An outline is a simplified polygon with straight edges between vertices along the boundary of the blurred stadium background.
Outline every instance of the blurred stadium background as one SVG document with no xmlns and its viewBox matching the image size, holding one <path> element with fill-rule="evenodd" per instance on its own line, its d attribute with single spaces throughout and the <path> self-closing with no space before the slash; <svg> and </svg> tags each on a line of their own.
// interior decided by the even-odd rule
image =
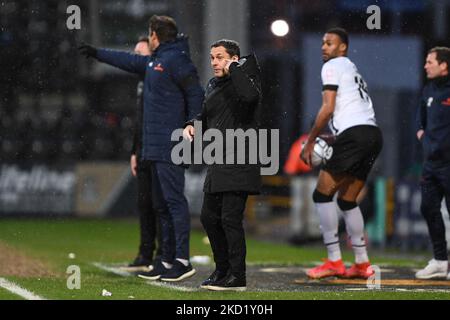
<svg viewBox="0 0 450 320">
<path fill-rule="evenodd" d="M 129 169 L 129 153 L 132 142 L 132 128 L 136 111 L 135 98 L 137 80 L 135 76 L 81 57 L 76 52 L 76 45 L 83 40 L 96 46 L 132 50 L 138 36 L 147 33 L 148 19 L 152 14 L 167 14 L 176 18 L 180 31 L 190 36 L 191 55 L 205 85 L 210 76 L 209 59 L 209 44 L 220 38 L 233 38 L 241 43 L 243 53 L 254 51 L 259 58 L 263 74 L 263 105 L 262 122 L 264 127 L 280 129 L 280 170 L 276 176 L 264 177 L 264 194 L 252 198 L 247 209 L 247 230 L 257 236 L 275 240 L 302 243 L 320 239 L 320 233 L 310 200 L 316 173 L 292 176 L 282 172 L 291 144 L 303 133 L 307 132 L 320 104 L 321 36 L 331 26 L 342 26 L 350 32 L 350 56 L 366 79 L 385 140 L 384 148 L 371 177 L 364 203 L 368 233 L 372 244 L 379 247 L 394 246 L 406 251 L 428 248 L 427 228 L 419 213 L 420 194 L 418 189 L 421 161 L 421 150 L 415 138 L 414 119 L 419 96 L 424 82 L 423 61 L 428 49 L 436 45 L 449 45 L 450 15 L 450 1 L 404 0 L 314 0 L 277 0 L 269 1 L 247 0 L 95 0 L 73 1 L 1 0 L 0 8 L 0 219 L 28 216 L 54 219 L 60 217 L 91 217 L 100 218 L 136 216 L 136 186 Z M 199 227 L 198 216 L 202 198 L 203 168 L 195 167 L 187 173 L 186 193 L 190 203 L 194 224 Z M 381 30 L 370 30 L 366 28 L 367 6 L 377 4 L 381 9 Z M 67 7 L 73 3 L 81 8 L 81 30 L 67 30 Z M 271 23 L 279 19 L 285 20 L 290 27 L 287 35 L 280 37 L 271 32 Z"/>
</svg>

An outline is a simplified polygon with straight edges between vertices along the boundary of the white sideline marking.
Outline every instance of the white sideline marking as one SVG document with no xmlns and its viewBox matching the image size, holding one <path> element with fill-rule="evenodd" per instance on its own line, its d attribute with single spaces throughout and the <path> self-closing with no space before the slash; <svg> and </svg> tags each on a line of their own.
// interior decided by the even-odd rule
<svg viewBox="0 0 450 320">
<path fill-rule="evenodd" d="M 171 289 L 183 292 L 194 292 L 199 290 L 195 288 L 193 288 L 185 287 L 171 284 L 159 281 L 147 281 L 144 283 L 157 287 L 159 287 Z M 111 267 L 101 263 L 100 263 L 95 262 L 91 264 L 100 269 L 123 277 L 134 276 L 133 274 L 119 269 L 114 267 Z"/>
<path fill-rule="evenodd" d="M 20 296 L 25 299 L 28 300 L 46 300 L 46 299 L 35 294 L 23 288 L 12 282 L 11 282 L 4 278 L 0 278 L 0 286 L 10 292 Z"/>
<path fill-rule="evenodd" d="M 269 273 L 287 273 L 296 274 L 300 272 L 301 271 L 305 272 L 309 269 L 305 268 L 297 267 L 272 267 L 270 268 L 263 268 L 259 269 L 260 272 Z"/>
<path fill-rule="evenodd" d="M 384 289 L 379 289 L 359 288 L 345 288 L 345 291 L 356 291 L 377 292 L 386 292 L 390 291 L 401 292 L 422 293 L 450 293 L 450 290 L 446 289 L 419 289 L 415 288 L 409 289 L 404 288 Z"/>
<path fill-rule="evenodd" d="M 397 288 L 399 289 L 395 289 L 395 291 L 400 292 L 410 292 L 419 293 L 423 292 L 430 293 L 450 293 L 450 290 L 446 289 L 419 289 L 415 288 L 413 289 L 409 289 Z"/>
<path fill-rule="evenodd" d="M 180 286 L 175 285 L 160 281 L 147 281 L 146 283 L 153 286 L 167 288 L 172 289 L 183 292 L 194 292 L 199 291 L 197 290 L 199 289 Z"/>
<path fill-rule="evenodd" d="M 110 272 L 117 275 L 127 277 L 127 276 L 131 276 L 132 274 L 126 271 L 121 270 L 117 268 L 111 267 L 108 266 L 101 263 L 99 263 L 95 262 L 91 264 L 98 268 L 108 272 Z"/>
</svg>

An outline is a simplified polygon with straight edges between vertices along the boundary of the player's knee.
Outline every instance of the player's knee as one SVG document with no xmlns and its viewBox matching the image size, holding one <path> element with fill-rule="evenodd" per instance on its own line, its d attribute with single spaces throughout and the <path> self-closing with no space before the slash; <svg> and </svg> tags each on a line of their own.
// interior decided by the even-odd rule
<svg viewBox="0 0 450 320">
<path fill-rule="evenodd" d="M 316 189 L 315 189 L 312 196 L 314 203 L 323 203 L 332 202 L 333 200 L 333 195 L 326 195 L 320 192 Z"/>
<path fill-rule="evenodd" d="M 353 209 L 357 207 L 359 205 L 354 201 L 347 201 L 342 199 L 338 199 L 337 202 L 339 208 L 343 211 L 348 211 Z"/>
</svg>

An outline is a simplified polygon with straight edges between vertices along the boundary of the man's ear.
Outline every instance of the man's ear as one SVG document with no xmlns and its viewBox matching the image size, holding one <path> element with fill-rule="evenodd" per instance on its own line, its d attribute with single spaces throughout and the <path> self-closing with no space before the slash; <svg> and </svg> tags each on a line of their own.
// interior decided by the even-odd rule
<svg viewBox="0 0 450 320">
<path fill-rule="evenodd" d="M 450 73 L 449 67 L 447 62 L 441 62 L 440 66 L 442 66 L 443 70 L 447 70 L 448 73 Z"/>
<path fill-rule="evenodd" d="M 347 50 L 347 45 L 344 43 L 340 43 L 340 49 L 342 52 L 346 52 Z"/>
<path fill-rule="evenodd" d="M 237 61 L 235 62 L 239 61 L 239 57 L 236 55 L 234 55 L 231 59 L 233 61 Z"/>
</svg>

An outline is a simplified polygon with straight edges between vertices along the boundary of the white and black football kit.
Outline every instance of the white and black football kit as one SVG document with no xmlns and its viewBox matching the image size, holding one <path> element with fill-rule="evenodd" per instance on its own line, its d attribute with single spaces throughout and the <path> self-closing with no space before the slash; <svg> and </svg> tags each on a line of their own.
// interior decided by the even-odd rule
<svg viewBox="0 0 450 320">
<path fill-rule="evenodd" d="M 323 90 L 333 90 L 337 91 L 335 109 L 329 124 L 330 129 L 337 137 L 333 145 L 333 155 L 323 168 L 323 170 L 336 174 L 347 174 L 355 177 L 361 180 L 365 181 L 377 157 L 381 150 L 383 142 L 381 132 L 377 126 L 372 102 L 368 93 L 367 86 L 354 64 L 346 57 L 339 57 L 328 60 L 323 66 L 321 75 L 323 86 Z"/>
</svg>

